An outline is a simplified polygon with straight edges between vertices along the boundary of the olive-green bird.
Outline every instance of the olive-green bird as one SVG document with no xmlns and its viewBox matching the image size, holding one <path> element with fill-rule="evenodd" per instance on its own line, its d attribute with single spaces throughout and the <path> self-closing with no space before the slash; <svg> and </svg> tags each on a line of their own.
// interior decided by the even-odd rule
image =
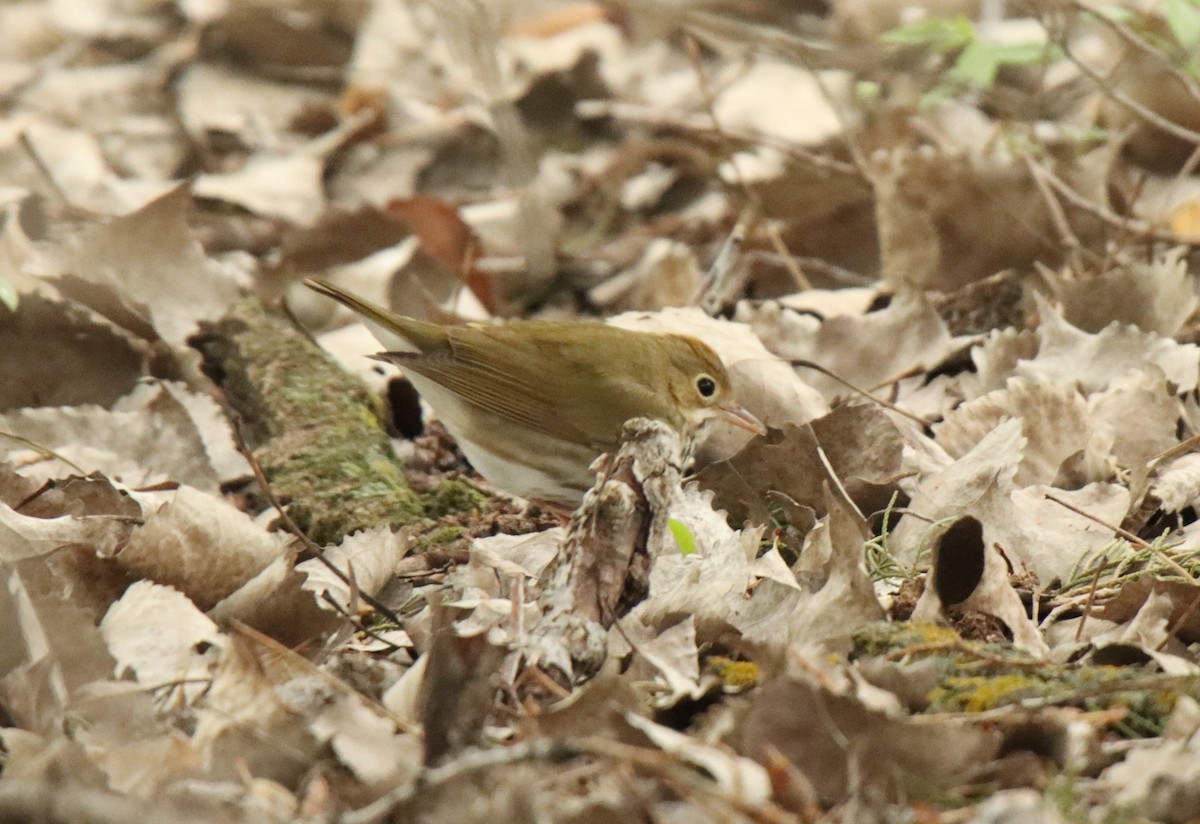
<svg viewBox="0 0 1200 824">
<path fill-rule="evenodd" d="M 374 357 L 398 365 L 444 423 L 476 470 L 495 485 L 524 498 L 574 506 L 595 480 L 589 466 L 600 453 L 617 449 L 625 422 L 638 416 L 663 420 L 689 439 L 713 422 L 722 420 L 760 434 L 766 431 L 758 419 L 734 400 L 727 371 L 709 345 L 689 336 L 632 331 L 590 321 L 515 321 L 492 325 L 474 324 L 447 326 L 400 316 L 320 280 L 308 279 L 306 286 L 339 302 L 362 316 L 377 339 L 389 350 Z"/>
</svg>

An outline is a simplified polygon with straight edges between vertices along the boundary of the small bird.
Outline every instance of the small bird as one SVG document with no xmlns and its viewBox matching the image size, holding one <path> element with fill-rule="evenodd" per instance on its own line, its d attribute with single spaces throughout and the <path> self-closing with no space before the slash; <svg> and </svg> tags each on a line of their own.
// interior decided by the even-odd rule
<svg viewBox="0 0 1200 824">
<path fill-rule="evenodd" d="M 690 336 L 632 331 L 590 321 L 521 320 L 498 324 L 439 325 L 398 315 L 321 280 L 307 279 L 304 285 L 339 302 L 361 316 L 387 351 L 373 357 L 398 365 L 439 416 L 475 469 L 498 487 L 527 499 L 574 506 L 595 480 L 589 466 L 599 454 L 619 447 L 624 422 L 639 416 L 663 420 L 689 439 L 718 419 L 762 435 L 766 430 L 757 418 L 734 400 L 728 374 L 712 348 Z"/>
</svg>

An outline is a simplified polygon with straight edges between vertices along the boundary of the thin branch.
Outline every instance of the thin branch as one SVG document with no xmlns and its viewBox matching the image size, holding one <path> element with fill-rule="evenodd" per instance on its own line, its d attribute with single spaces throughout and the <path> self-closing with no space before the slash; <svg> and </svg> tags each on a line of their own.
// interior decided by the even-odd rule
<svg viewBox="0 0 1200 824">
<path fill-rule="evenodd" d="M 60 461 L 77 472 L 80 476 L 85 476 L 89 473 L 81 467 L 52 449 L 44 446 L 24 437 L 5 430 L 0 430 L 0 437 L 8 438 L 21 444 L 39 453 L 44 457 L 52 458 Z"/>
<path fill-rule="evenodd" d="M 309 537 L 295 522 L 275 495 L 261 466 L 246 442 L 241 431 L 241 421 L 234 418 L 232 428 L 237 449 L 247 460 L 261 489 L 271 505 L 278 513 L 286 528 L 337 578 L 353 590 L 355 586 L 350 577 L 326 557 L 324 549 Z M 398 626 L 403 625 L 399 616 L 384 604 L 365 592 L 360 592 L 363 601 Z"/>
<path fill-rule="evenodd" d="M 1044 177 L 1043 168 L 1036 163 L 1030 155 L 1026 154 L 1022 157 L 1039 191 L 1042 195 L 1055 227 L 1063 244 L 1068 247 L 1078 266 L 1079 260 L 1085 252 L 1095 255 L 1085 248 L 1071 227 L 1062 205 Z"/>
<path fill-rule="evenodd" d="M 754 131 L 724 128 L 719 130 L 695 118 L 642 105 L 604 100 L 585 100 L 576 104 L 576 113 L 583 118 L 607 117 L 657 128 L 673 128 L 696 134 L 710 136 L 773 148 L 788 157 L 825 170 L 862 179 L 862 175 L 855 165 L 818 154 L 780 138 Z"/>
<path fill-rule="evenodd" d="M 893 403 L 879 398 L 853 384 L 824 367 L 811 361 L 800 359 L 793 359 L 788 362 L 793 366 L 811 369 L 825 375 L 865 398 L 875 403 L 915 422 L 924 427 L 930 427 L 933 422 L 901 408 Z"/>
<path fill-rule="evenodd" d="M 1117 525 L 1110 524 L 1078 507 L 1048 493 L 1046 498 L 1089 520 L 1110 530 L 1115 534 L 1144 550 L 1157 554 L 1164 563 L 1194 585 L 1198 582 L 1190 572 L 1166 553 L 1163 549 L 1154 545 L 1131 532 Z"/>
<path fill-rule="evenodd" d="M 1040 174 L 1043 178 L 1055 191 L 1074 206 L 1091 214 L 1118 229 L 1142 236 L 1147 239 L 1179 244 L 1183 242 L 1171 232 L 1157 229 L 1141 219 L 1125 217 L 1117 214 L 1110 209 L 1092 202 L 1077 192 L 1068 184 L 1043 165 L 1039 164 Z"/>
<path fill-rule="evenodd" d="M 1200 104 L 1200 88 L 1192 77 L 1172 64 L 1160 50 L 1140 37 L 1124 22 L 1093 7 L 1080 0 L 1069 0 L 1070 4 L 1075 10 L 1084 14 L 1109 29 L 1128 45 L 1161 63 L 1164 69 L 1182 84 L 1190 96 Z"/>
<path fill-rule="evenodd" d="M 1087 620 L 1091 613 L 1099 583 L 1101 577 L 1107 561 L 1107 556 L 1105 553 L 1099 560 L 1088 595 L 1087 601 L 1082 609 L 1082 614 L 1074 639 L 1077 644 L 1080 640 Z"/>
<path fill-rule="evenodd" d="M 1105 78 L 1089 66 L 1072 52 L 1067 44 L 1063 42 L 1062 46 L 1066 57 L 1102 90 L 1105 94 L 1157 128 L 1188 143 L 1200 146 L 1200 133 L 1182 126 L 1159 114 L 1115 87 Z"/>
</svg>

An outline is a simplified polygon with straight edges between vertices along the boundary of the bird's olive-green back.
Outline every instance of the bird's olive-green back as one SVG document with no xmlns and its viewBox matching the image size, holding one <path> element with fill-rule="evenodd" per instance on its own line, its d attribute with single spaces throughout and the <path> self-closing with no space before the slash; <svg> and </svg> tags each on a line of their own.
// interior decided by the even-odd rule
<svg viewBox="0 0 1200 824">
<path fill-rule="evenodd" d="M 389 352 L 381 356 L 452 391 L 458 398 L 528 430 L 602 451 L 618 443 L 624 422 L 638 416 L 661 419 L 683 431 L 689 411 L 727 399 L 730 394 L 728 375 L 711 348 L 691 337 L 626 330 L 596 322 L 517 321 L 496 325 L 443 326 L 398 315 L 323 281 L 307 280 L 307 286 L 342 303 L 364 317 L 381 340 L 399 338 L 412 345 L 416 352 Z M 704 374 L 714 379 L 717 391 L 705 400 L 696 391 L 696 380 Z"/>
<path fill-rule="evenodd" d="M 533 431 L 603 450 L 618 442 L 624 422 L 638 416 L 654 417 L 681 429 L 685 419 L 671 386 L 690 385 L 697 375 L 708 372 L 724 386 L 727 380 L 719 362 L 703 344 L 685 337 L 637 332 L 590 322 L 519 321 L 495 326 L 443 327 L 444 343 L 424 347 L 421 353 L 387 353 L 386 358 L 441 385 L 468 401 Z M 432 342 L 434 336 L 416 328 L 425 324 L 405 318 L 406 336 Z"/>
</svg>

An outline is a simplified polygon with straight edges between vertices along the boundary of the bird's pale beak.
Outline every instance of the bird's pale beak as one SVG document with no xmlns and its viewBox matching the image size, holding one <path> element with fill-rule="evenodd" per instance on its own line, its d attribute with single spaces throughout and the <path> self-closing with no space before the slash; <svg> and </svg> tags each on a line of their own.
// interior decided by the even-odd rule
<svg viewBox="0 0 1200 824">
<path fill-rule="evenodd" d="M 759 435 L 767 435 L 767 429 L 757 417 L 741 405 L 735 402 L 726 402 L 718 405 L 722 419 L 738 427 Z"/>
</svg>

